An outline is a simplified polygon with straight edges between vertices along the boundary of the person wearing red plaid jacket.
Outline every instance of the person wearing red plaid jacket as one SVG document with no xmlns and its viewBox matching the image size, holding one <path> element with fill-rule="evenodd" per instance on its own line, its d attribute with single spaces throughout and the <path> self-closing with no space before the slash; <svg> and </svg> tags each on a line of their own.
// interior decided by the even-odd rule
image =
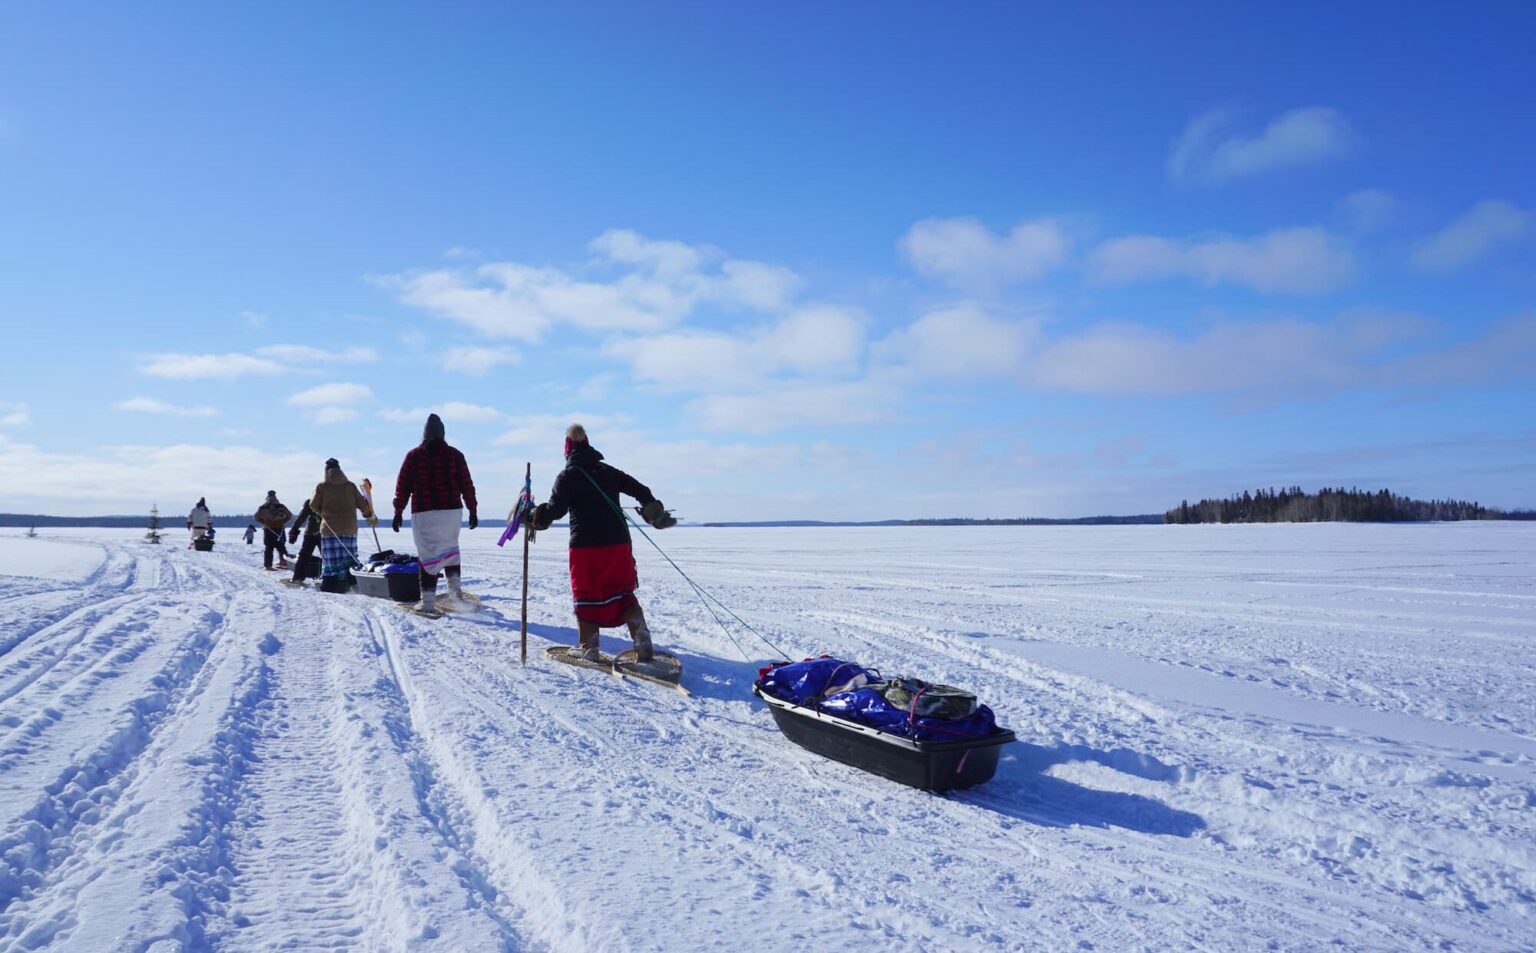
<svg viewBox="0 0 1536 953">
<path fill-rule="evenodd" d="M 478 527 L 477 502 L 473 481 L 463 453 L 445 442 L 445 427 L 439 416 L 433 412 L 427 419 L 421 444 L 407 453 L 399 471 L 394 499 L 393 531 L 400 532 L 405 504 L 411 503 L 412 532 L 420 567 L 422 601 L 419 608 L 427 612 L 436 612 L 436 587 L 438 574 L 446 576 L 449 597 L 459 602 L 464 601 L 460 578 L 461 563 L 459 537 L 463 510 L 468 510 L 468 526 L 472 530 Z"/>
</svg>

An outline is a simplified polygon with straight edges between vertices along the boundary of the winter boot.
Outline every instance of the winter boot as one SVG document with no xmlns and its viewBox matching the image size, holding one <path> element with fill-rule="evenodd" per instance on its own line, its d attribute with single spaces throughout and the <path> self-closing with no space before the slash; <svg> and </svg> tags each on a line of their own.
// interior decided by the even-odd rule
<svg viewBox="0 0 1536 953">
<path fill-rule="evenodd" d="M 597 626 L 582 620 L 578 619 L 578 644 L 567 650 L 568 657 L 583 661 L 596 662 L 600 661 L 600 641 L 599 630 Z"/>
<path fill-rule="evenodd" d="M 444 573 L 449 595 L 456 601 L 463 601 L 463 597 L 460 574 L 457 567 L 447 567 Z"/>
<path fill-rule="evenodd" d="M 655 657 L 650 633 L 641 608 L 637 605 L 630 612 L 625 619 L 633 641 L 636 654 L 636 661 L 643 663 L 650 662 Z"/>
<path fill-rule="evenodd" d="M 422 612 L 431 613 L 437 611 L 436 602 L 436 594 L 435 587 L 431 588 L 423 588 L 421 592 L 421 600 L 417 608 Z"/>
</svg>

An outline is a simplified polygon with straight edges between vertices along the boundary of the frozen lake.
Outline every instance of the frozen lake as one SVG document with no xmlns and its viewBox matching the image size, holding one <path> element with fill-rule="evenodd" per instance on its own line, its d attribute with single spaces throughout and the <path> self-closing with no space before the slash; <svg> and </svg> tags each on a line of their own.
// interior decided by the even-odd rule
<svg viewBox="0 0 1536 953">
<path fill-rule="evenodd" d="M 637 537 L 642 596 L 657 642 L 683 658 L 689 696 L 544 661 L 546 645 L 574 643 L 563 531 L 543 533 L 532 549 L 529 664 L 516 657 L 520 548 L 495 549 L 492 527 L 465 536 L 467 586 L 486 597 L 481 614 L 429 622 L 372 599 L 284 589 L 232 530 L 212 554 L 141 543 L 139 530 L 5 530 L 0 544 L 0 949 L 117 950 L 324 948 L 470 950 L 922 949 L 927 950 L 1531 949 L 1536 922 L 1536 523 L 1411 525 L 677 529 L 654 535 L 684 570 L 791 657 L 825 653 L 974 690 L 1019 737 L 988 785 L 938 797 L 823 761 L 784 740 L 749 686 L 773 650 L 737 629 L 745 659 L 674 570 Z"/>
</svg>

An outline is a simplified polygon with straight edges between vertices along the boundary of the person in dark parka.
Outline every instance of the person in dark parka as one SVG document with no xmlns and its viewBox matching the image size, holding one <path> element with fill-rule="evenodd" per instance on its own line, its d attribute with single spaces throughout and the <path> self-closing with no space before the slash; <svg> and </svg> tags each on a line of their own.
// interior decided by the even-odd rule
<svg viewBox="0 0 1536 953">
<path fill-rule="evenodd" d="M 581 423 L 568 428 L 565 444 L 566 466 L 556 478 L 548 500 L 534 508 L 533 525 L 536 530 L 547 529 L 553 521 L 569 514 L 569 562 L 574 608 L 578 626 L 579 644 L 570 650 L 572 655 L 590 661 L 598 660 L 600 628 L 627 625 L 640 662 L 653 659 L 652 639 L 636 593 L 638 580 L 626 518 L 619 506 L 620 493 L 641 502 L 641 514 L 652 526 L 663 530 L 676 522 L 647 487 L 628 474 L 604 462 L 603 455 L 591 446 Z"/>
</svg>

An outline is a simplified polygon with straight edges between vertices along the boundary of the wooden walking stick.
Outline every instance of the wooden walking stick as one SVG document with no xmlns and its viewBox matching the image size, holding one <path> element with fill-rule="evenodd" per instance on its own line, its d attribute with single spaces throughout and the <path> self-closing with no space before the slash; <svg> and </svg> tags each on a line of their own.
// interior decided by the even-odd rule
<svg viewBox="0 0 1536 953">
<path fill-rule="evenodd" d="M 521 664 L 526 665 L 527 655 L 527 603 L 528 581 L 529 547 L 532 528 L 531 521 L 525 529 L 523 535 L 523 565 L 521 611 L 521 633 L 520 642 Z M 525 477 L 525 486 L 531 486 L 531 460 L 527 465 Z"/>
<path fill-rule="evenodd" d="M 525 484 L 517 501 L 508 516 L 507 525 L 497 543 L 497 547 L 502 547 L 517 534 L 518 530 L 526 523 L 523 546 L 523 570 L 521 608 L 521 662 L 526 665 L 527 651 L 527 607 L 529 544 L 535 532 L 531 522 L 532 501 L 531 478 L 531 462 L 527 462 L 525 473 Z"/>
</svg>

